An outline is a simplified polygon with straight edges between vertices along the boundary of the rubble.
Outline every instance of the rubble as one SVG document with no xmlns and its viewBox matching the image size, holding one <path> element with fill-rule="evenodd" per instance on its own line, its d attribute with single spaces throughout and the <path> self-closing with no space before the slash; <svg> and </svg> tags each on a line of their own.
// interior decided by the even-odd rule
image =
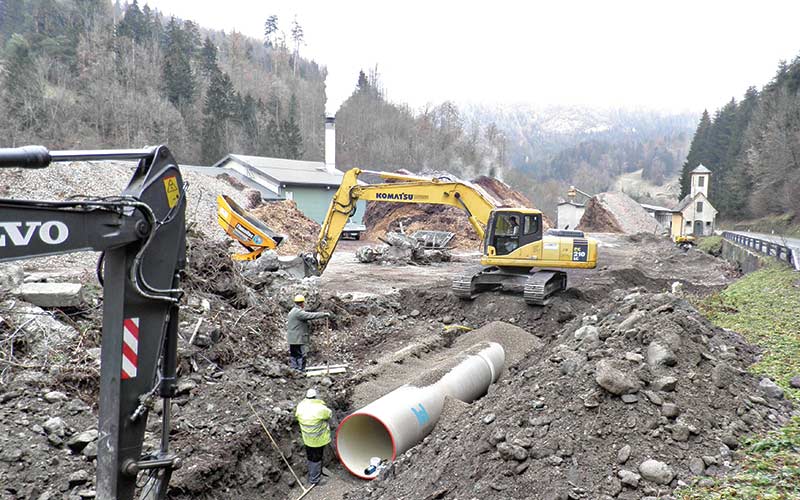
<svg viewBox="0 0 800 500">
<path fill-rule="evenodd" d="M 363 246 L 357 249 L 355 255 L 358 261 L 364 263 L 371 263 L 376 262 L 385 264 L 398 265 L 406 264 L 425 265 L 437 262 L 449 262 L 453 257 L 448 249 L 434 249 L 426 248 L 417 240 L 405 234 L 394 232 L 390 232 L 380 239 L 386 244 L 371 246 Z"/>
<path fill-rule="evenodd" d="M 608 232 L 634 234 L 638 233 L 661 234 L 665 229 L 635 201 L 624 193 L 616 192 L 608 192 L 596 195 L 587 202 L 584 213 L 576 229 L 591 232 Z"/>
<path fill-rule="evenodd" d="M 24 300 L 39 307 L 49 308 L 79 307 L 83 302 L 83 286 L 79 283 L 24 283 L 15 290 L 15 294 Z"/>
</svg>

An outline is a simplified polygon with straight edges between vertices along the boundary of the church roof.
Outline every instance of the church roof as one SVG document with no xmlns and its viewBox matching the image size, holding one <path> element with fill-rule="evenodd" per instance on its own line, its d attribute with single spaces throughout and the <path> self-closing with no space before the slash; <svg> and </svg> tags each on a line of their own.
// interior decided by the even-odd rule
<svg viewBox="0 0 800 500">
<path fill-rule="evenodd" d="M 691 171 L 692 174 L 702 174 L 711 173 L 711 172 L 708 168 L 701 164 L 699 164 L 696 168 Z"/>
</svg>

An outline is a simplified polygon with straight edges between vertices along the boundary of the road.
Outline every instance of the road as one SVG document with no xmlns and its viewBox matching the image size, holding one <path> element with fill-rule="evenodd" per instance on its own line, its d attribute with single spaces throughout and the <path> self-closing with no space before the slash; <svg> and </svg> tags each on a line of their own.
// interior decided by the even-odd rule
<svg viewBox="0 0 800 500">
<path fill-rule="evenodd" d="M 778 244 L 791 247 L 800 248 L 800 238 L 795 238 L 785 237 L 780 235 L 756 233 L 741 231 L 729 231 L 729 232 L 753 238 L 762 239 L 760 240 L 769 241 Z"/>
</svg>

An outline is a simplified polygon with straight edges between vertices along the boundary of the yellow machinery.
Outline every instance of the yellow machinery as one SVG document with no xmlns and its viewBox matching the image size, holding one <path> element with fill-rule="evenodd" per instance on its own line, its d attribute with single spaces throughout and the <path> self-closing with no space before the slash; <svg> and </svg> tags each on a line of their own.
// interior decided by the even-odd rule
<svg viewBox="0 0 800 500">
<path fill-rule="evenodd" d="M 483 242 L 483 253 L 481 267 L 454 280 L 453 291 L 459 298 L 472 299 L 481 291 L 501 289 L 509 291 L 522 291 L 527 304 L 544 305 L 553 294 L 566 288 L 567 276 L 565 272 L 557 269 L 595 268 L 597 259 L 597 242 L 578 231 L 550 231 L 544 235 L 541 211 L 525 208 L 497 208 L 491 200 L 480 188 L 468 183 L 380 172 L 373 172 L 351 169 L 344 176 L 323 223 L 313 255 L 304 257 L 312 272 L 320 275 L 329 263 L 345 225 L 354 212 L 358 200 L 405 203 L 450 205 L 464 210 L 471 224 Z M 362 172 L 377 175 L 390 182 L 359 186 L 358 177 Z"/>
<path fill-rule="evenodd" d="M 471 224 L 483 242 L 483 254 L 480 267 L 455 279 L 452 287 L 454 294 L 463 299 L 473 299 L 479 292 L 498 289 L 521 292 L 528 304 L 545 305 L 553 294 L 567 287 L 567 274 L 559 269 L 596 268 L 597 242 L 578 231 L 551 230 L 544 234 L 541 211 L 525 208 L 498 208 L 480 188 L 468 183 L 381 172 L 374 172 L 351 169 L 345 174 L 326 215 L 313 254 L 302 256 L 306 275 L 320 275 L 329 263 L 348 220 L 354 214 L 358 200 L 404 203 L 448 205 L 464 210 Z M 218 221 L 225 231 L 251 252 L 233 256 L 238 260 L 255 260 L 265 249 L 277 247 L 283 238 L 270 230 L 261 222 L 248 214 L 226 196 L 218 196 Z M 357 182 L 361 173 L 374 174 L 389 182 L 365 185 Z"/>
<path fill-rule="evenodd" d="M 234 260 L 248 261 L 257 259 L 266 249 L 275 249 L 286 237 L 275 233 L 271 230 L 260 220 L 250 215 L 226 195 L 218 195 L 217 200 L 217 220 L 220 225 L 230 237 L 236 240 L 249 251 L 248 253 L 231 255 Z"/>
</svg>

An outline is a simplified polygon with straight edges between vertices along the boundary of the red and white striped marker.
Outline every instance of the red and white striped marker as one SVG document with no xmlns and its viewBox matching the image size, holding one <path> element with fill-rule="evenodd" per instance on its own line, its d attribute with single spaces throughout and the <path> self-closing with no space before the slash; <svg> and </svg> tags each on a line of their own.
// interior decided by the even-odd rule
<svg viewBox="0 0 800 500">
<path fill-rule="evenodd" d="M 122 380 L 133 378 L 137 376 L 138 358 L 139 318 L 129 318 L 124 320 L 123 325 L 122 367 L 121 376 Z"/>
</svg>

